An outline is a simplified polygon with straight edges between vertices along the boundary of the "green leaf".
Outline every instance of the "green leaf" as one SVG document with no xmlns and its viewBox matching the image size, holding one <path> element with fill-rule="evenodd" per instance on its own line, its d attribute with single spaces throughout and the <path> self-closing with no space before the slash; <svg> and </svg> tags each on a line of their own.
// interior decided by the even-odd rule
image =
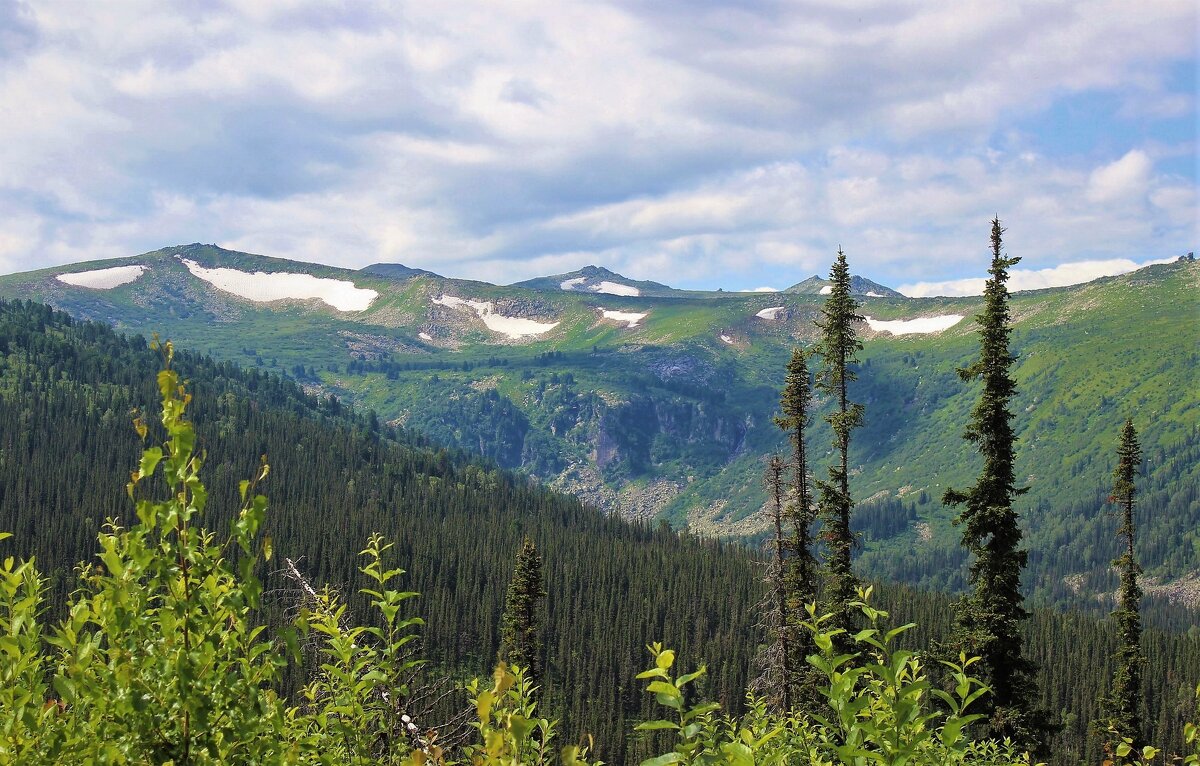
<svg viewBox="0 0 1200 766">
<path fill-rule="evenodd" d="M 653 693 L 666 694 L 677 698 L 682 696 L 678 688 L 670 683 L 663 681 L 656 681 L 648 684 L 647 691 Z"/>
<path fill-rule="evenodd" d="M 676 687 L 682 687 L 692 682 L 706 673 L 706 666 L 702 666 L 696 671 L 679 677 L 676 681 Z"/>
<path fill-rule="evenodd" d="M 634 727 L 636 731 L 676 730 L 679 730 L 679 725 L 673 722 L 664 720 L 655 720 L 641 723 Z"/>
<path fill-rule="evenodd" d="M 669 676 L 665 670 L 659 667 L 655 667 L 637 674 L 636 678 L 639 680 L 643 680 L 649 678 L 669 678 Z"/>
<path fill-rule="evenodd" d="M 660 756 L 642 761 L 640 766 L 666 766 L 669 764 L 679 763 L 684 761 L 684 756 L 676 752 L 672 752 Z"/>
<path fill-rule="evenodd" d="M 655 659 L 657 667 L 666 670 L 670 668 L 674 662 L 675 656 L 674 650 L 666 649 L 657 655 Z"/>
<path fill-rule="evenodd" d="M 162 448 L 157 447 L 152 447 L 143 451 L 139 466 L 139 479 L 146 478 L 152 475 L 163 456 Z"/>
</svg>

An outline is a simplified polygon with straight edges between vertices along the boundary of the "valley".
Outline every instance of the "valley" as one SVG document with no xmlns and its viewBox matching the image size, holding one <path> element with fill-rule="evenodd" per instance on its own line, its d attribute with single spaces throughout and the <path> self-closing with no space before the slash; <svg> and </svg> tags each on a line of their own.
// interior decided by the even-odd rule
<svg viewBox="0 0 1200 766">
<path fill-rule="evenodd" d="M 793 345 L 809 346 L 816 336 L 824 280 L 811 277 L 780 293 L 688 292 L 593 267 L 507 287 L 452 279 L 394 264 L 377 264 L 356 272 L 189 244 L 123 259 L 0 277 L 0 297 L 42 300 L 79 317 L 104 321 L 123 331 L 172 338 L 185 347 L 291 376 L 309 391 L 336 395 L 388 422 L 473 453 L 626 518 L 661 519 L 704 535 L 753 538 L 763 532 L 763 459 L 784 445 L 774 424 L 784 364 Z M 1016 293 L 1013 297 L 1019 475 L 1031 491 L 1021 499 L 1031 554 L 1025 584 L 1035 603 L 1100 611 L 1108 604 L 1092 595 L 1116 589 L 1108 564 L 1115 550 L 1104 507 L 1114 434 L 1127 415 L 1137 420 L 1147 454 L 1146 487 L 1138 516 L 1151 612 L 1200 605 L 1200 398 L 1197 394 L 1200 267 L 1184 260 L 1072 287 Z M 852 396 L 866 405 L 866 423 L 852 445 L 852 487 L 863 546 L 857 566 L 872 576 L 945 591 L 962 588 L 963 560 L 951 512 L 938 502 L 944 487 L 965 481 L 977 466 L 959 438 L 975 393 L 954 374 L 972 355 L 979 298 L 910 298 L 856 276 L 864 345 Z M 831 437 L 818 416 L 809 432 L 819 471 Z"/>
</svg>

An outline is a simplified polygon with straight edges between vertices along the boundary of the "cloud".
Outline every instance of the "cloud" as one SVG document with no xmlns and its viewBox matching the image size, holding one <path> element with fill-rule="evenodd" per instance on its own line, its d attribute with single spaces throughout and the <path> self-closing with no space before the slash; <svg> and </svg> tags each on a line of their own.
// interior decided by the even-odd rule
<svg viewBox="0 0 1200 766">
<path fill-rule="evenodd" d="M 1167 263 L 1177 260 L 1173 257 L 1146 261 L 1139 263 L 1126 259 L 1114 259 L 1099 261 L 1084 261 L 1061 264 L 1055 267 L 1037 270 L 1012 269 L 1009 273 L 1008 288 L 1012 291 L 1033 290 L 1078 284 L 1103 277 L 1119 275 L 1154 264 Z M 986 278 L 979 277 L 939 282 L 924 282 L 903 285 L 896 289 L 910 297 L 951 296 L 967 296 L 982 295 L 985 286 Z"/>
<path fill-rule="evenodd" d="M 1093 170 L 1089 177 L 1086 196 L 1091 202 L 1107 202 L 1123 198 L 1138 198 L 1144 195 L 1149 181 L 1153 163 L 1144 151 L 1133 149 L 1116 161 Z"/>
<path fill-rule="evenodd" d="M 1141 8 L 1116 0 L 1079 3 L 938 1 L 913 5 L 866 0 L 860 3 L 688 2 L 673 0 L 376 4 L 297 0 L 278 3 L 121 0 L 71 7 L 0 2 L 0 268 L 9 271 L 89 258 L 125 255 L 179 242 L 208 241 L 268 254 L 356 267 L 387 259 L 461 275 L 508 281 L 600 262 L 634 276 L 687 285 L 786 284 L 825 269 L 840 243 L 857 271 L 885 281 L 912 283 L 978 274 L 989 216 L 999 213 L 1012 227 L 1008 244 L 1037 271 L 1066 262 L 1169 254 L 1195 241 L 1195 176 L 1183 171 L 1196 149 L 1164 149 L 1179 136 L 1157 128 L 1194 111 L 1194 97 L 1174 73 L 1195 62 L 1194 9 L 1188 0 L 1163 0 Z M 1080 93 L 1110 95 L 1114 113 L 1096 115 L 1126 137 L 1074 155 L 1044 148 L 1036 131 L 1056 100 Z"/>
</svg>

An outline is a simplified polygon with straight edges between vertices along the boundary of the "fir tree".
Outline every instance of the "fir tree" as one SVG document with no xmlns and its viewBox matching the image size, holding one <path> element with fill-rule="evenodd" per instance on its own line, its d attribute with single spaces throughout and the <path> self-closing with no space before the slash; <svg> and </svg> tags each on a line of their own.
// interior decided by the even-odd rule
<svg viewBox="0 0 1200 766">
<path fill-rule="evenodd" d="M 1111 501 L 1120 507 L 1122 522 L 1118 532 L 1125 542 L 1124 554 L 1112 562 L 1120 572 L 1119 600 L 1113 615 L 1118 627 L 1119 634 L 1111 692 L 1102 702 L 1104 735 L 1108 748 L 1114 748 L 1123 739 L 1131 739 L 1137 748 L 1144 744 L 1141 714 L 1141 686 L 1145 660 L 1140 644 L 1142 631 L 1139 603 L 1143 594 L 1136 579 L 1142 571 L 1134 556 L 1135 529 L 1133 516 L 1136 489 L 1134 481 L 1141 462 L 1141 450 L 1137 434 L 1131 419 L 1127 419 L 1122 431 Z"/>
<path fill-rule="evenodd" d="M 863 405 L 849 401 L 847 385 L 857 377 L 850 365 L 857 362 L 856 354 L 862 347 L 853 325 L 864 318 L 855 313 L 859 305 L 851 294 L 850 271 L 844 254 L 840 248 L 830 273 L 831 290 L 822 310 L 823 321 L 817 322 L 823 333 L 817 352 L 822 356 L 822 365 L 815 387 L 834 398 L 835 411 L 825 417 L 834 431 L 834 445 L 837 462 L 828 469 L 829 481 L 818 481 L 820 493 L 820 509 L 824 526 L 823 538 L 827 548 L 828 586 L 827 590 L 828 610 L 835 615 L 834 625 L 850 631 L 855 623 L 856 610 L 849 605 L 856 600 L 859 583 L 852 570 L 851 563 L 854 540 L 850 524 L 853 502 L 850 494 L 848 456 L 851 431 L 863 424 Z"/>
<path fill-rule="evenodd" d="M 984 698 L 991 737 L 1010 737 L 1021 747 L 1044 753 L 1046 727 L 1033 708 L 1038 695 L 1035 664 L 1024 656 L 1021 624 L 1027 617 L 1019 582 L 1028 555 L 1021 547 L 1022 532 L 1012 501 L 1028 489 L 1016 487 L 1014 468 L 1014 437 L 1010 404 L 1017 389 L 1009 370 L 1016 358 L 1009 350 L 1011 323 L 1007 286 L 1008 269 L 1020 261 L 1002 253 L 1002 227 L 995 217 L 991 231 L 992 261 L 984 292 L 984 310 L 975 318 L 980 327 L 981 349 L 978 361 L 957 371 L 964 382 L 982 378 L 983 390 L 963 437 L 976 445 L 985 462 L 977 483 L 965 492 L 948 488 L 943 497 L 943 504 L 964 507 L 953 522 L 963 527 L 962 544 L 974 557 L 968 578 L 973 590 L 956 603 L 956 627 L 949 643 L 955 654 L 962 651 L 982 657 L 982 676 L 993 692 Z"/>
<path fill-rule="evenodd" d="M 526 538 L 517 556 L 512 579 L 507 592 L 505 607 L 502 619 L 499 659 L 526 669 L 526 676 L 536 684 L 540 679 L 542 646 L 539 602 L 547 595 L 543 585 L 542 560 L 533 542 Z"/>
</svg>

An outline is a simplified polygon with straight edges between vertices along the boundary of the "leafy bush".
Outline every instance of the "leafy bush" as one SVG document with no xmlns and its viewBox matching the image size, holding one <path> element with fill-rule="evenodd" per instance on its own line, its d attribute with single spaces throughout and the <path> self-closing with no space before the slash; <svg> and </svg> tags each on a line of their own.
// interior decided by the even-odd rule
<svg viewBox="0 0 1200 766">
<path fill-rule="evenodd" d="M 640 674 L 660 704 L 676 712 L 676 720 L 655 720 L 638 725 L 640 731 L 676 731 L 677 742 L 673 751 L 644 762 L 642 766 L 665 766 L 669 764 L 769 764 L 801 762 L 815 764 L 1001 764 L 1028 764 L 1027 757 L 1006 743 L 971 740 L 966 727 L 983 716 L 966 712 L 987 690 L 966 671 L 977 660 L 962 658 L 959 664 L 946 663 L 954 691 L 947 692 L 933 686 L 917 653 L 893 646 L 911 624 L 887 630 L 882 625 L 888 613 L 870 607 L 868 588 L 853 605 L 862 611 L 870 626 L 851 637 L 860 652 L 838 654 L 836 648 L 841 629 L 826 629 L 832 615 L 815 616 L 815 608 L 809 607 L 810 620 L 804 623 L 820 651 L 808 661 L 825 675 L 829 685 L 821 691 L 829 707 L 822 715 L 770 714 L 761 700 L 748 698 L 748 712 L 738 718 L 721 714 L 716 703 L 704 702 L 688 705 L 685 701 L 687 687 L 705 674 L 705 668 L 675 678 L 669 674 L 676 654 L 656 644 L 650 647 L 656 665 Z"/>
</svg>

